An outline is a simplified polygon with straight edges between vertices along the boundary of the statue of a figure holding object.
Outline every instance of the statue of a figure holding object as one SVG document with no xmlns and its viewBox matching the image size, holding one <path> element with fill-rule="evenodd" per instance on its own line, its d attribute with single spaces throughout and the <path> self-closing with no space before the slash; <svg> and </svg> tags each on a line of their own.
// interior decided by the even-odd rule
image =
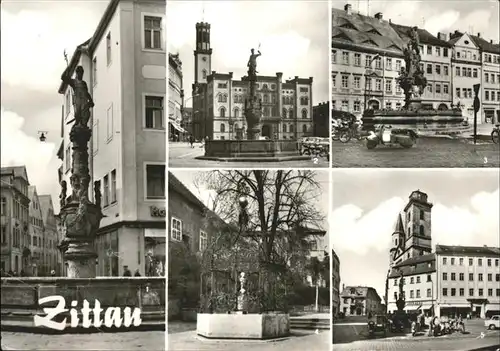
<svg viewBox="0 0 500 351">
<path fill-rule="evenodd" d="M 74 121 L 76 124 L 80 124 L 86 126 L 90 117 L 90 108 L 94 107 L 94 103 L 92 97 L 89 92 L 88 87 L 86 83 L 83 79 L 84 70 L 82 66 L 77 66 L 75 71 L 76 73 L 76 78 L 71 78 L 69 74 L 67 68 L 63 73 L 61 77 L 62 81 L 69 85 L 73 89 L 73 94 L 74 120 L 69 121 L 68 124 Z"/>
<path fill-rule="evenodd" d="M 261 53 L 258 49 L 258 54 L 256 54 L 255 55 L 254 50 L 252 47 L 251 52 L 251 56 L 250 54 L 249 60 L 247 64 L 248 70 L 248 76 L 251 77 L 255 77 L 258 72 L 256 71 L 257 63 L 257 57 L 261 56 Z"/>
</svg>

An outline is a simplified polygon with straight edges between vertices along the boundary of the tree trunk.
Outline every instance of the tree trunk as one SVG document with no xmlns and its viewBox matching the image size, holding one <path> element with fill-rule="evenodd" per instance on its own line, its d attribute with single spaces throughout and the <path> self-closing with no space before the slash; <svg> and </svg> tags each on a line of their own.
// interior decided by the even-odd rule
<svg viewBox="0 0 500 351">
<path fill-rule="evenodd" d="M 318 281 L 316 281 L 316 287 L 315 291 L 316 289 L 315 305 L 315 310 L 317 314 L 319 311 L 319 303 L 318 305 L 319 299 L 319 292 Z"/>
</svg>

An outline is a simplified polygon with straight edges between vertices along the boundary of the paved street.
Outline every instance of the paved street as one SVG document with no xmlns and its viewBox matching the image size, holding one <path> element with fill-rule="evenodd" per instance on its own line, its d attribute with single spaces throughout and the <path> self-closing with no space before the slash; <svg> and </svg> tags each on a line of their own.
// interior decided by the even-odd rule
<svg viewBox="0 0 500 351">
<path fill-rule="evenodd" d="M 181 142 L 177 143 L 169 143 L 169 167 L 182 168 L 217 168 L 221 167 L 226 168 L 329 168 L 329 162 L 324 158 L 317 160 L 294 161 L 276 162 L 264 162 L 260 163 L 250 162 L 225 162 L 219 161 L 197 160 L 196 157 L 204 155 L 204 148 L 199 146 L 202 144 L 196 143 L 194 148 L 191 148 L 188 143 Z"/>
<path fill-rule="evenodd" d="M 406 168 L 433 168 L 438 167 L 442 168 L 463 167 L 500 167 L 500 157 L 499 146 L 491 142 L 479 140 L 477 145 L 473 145 L 471 140 L 431 137 L 420 137 L 413 148 L 407 149 L 396 147 L 392 148 L 383 146 L 378 146 L 372 150 L 367 149 L 364 141 L 351 141 L 345 144 L 338 141 L 332 141 L 332 159 L 333 167 L 356 167 L 389 168 L 393 167 Z"/>
<path fill-rule="evenodd" d="M 373 338 L 369 338 L 366 322 L 355 321 L 353 322 L 348 321 L 346 322 L 340 321 L 333 326 L 333 338 L 335 345 L 335 350 L 402 350 L 406 349 L 423 350 L 472 350 L 479 347 L 496 345 L 499 344 L 500 331 L 487 331 L 484 327 L 484 320 L 479 320 L 466 321 L 466 326 L 467 334 L 456 334 L 437 337 L 431 337 L 421 334 L 415 337 L 408 335 L 390 335 L 386 338 L 378 334 Z M 483 332 L 484 338 L 480 337 Z"/>
<path fill-rule="evenodd" d="M 106 350 L 139 350 L 158 351 L 165 350 L 165 332 L 161 331 L 147 331 L 143 332 L 102 333 L 82 334 L 49 335 L 26 333 L 1 332 L 1 350 L 97 350 L 101 351 Z"/>
<path fill-rule="evenodd" d="M 215 341 L 198 337 L 194 331 L 187 331 L 168 335 L 168 345 L 167 350 L 172 351 L 182 351 L 187 350 L 191 351 L 206 350 L 233 350 L 284 351 L 316 351 L 329 350 L 330 346 L 330 334 L 328 330 L 315 335 L 314 331 L 292 331 L 292 337 L 282 339 L 275 341 L 250 341 L 228 340 Z"/>
</svg>

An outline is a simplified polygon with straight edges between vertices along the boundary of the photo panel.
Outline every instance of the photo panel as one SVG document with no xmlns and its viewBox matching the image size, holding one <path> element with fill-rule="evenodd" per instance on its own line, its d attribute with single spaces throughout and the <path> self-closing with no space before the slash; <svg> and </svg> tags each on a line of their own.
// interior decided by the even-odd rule
<svg viewBox="0 0 500 351">
<path fill-rule="evenodd" d="M 73 1 L 42 2 L 2 2 L 1 216 L 1 350 L 45 349 L 50 350 L 140 350 L 165 350 L 166 322 L 166 127 L 166 1 L 110 1 L 80 2 L 77 7 Z"/>
<path fill-rule="evenodd" d="M 331 345 L 330 288 L 330 252 L 328 220 L 330 185 L 330 172 L 326 170 L 259 170 L 170 170 L 168 176 L 168 268 L 168 349 L 175 350 L 187 349 L 208 350 L 216 346 L 218 350 L 274 350 L 278 347 L 305 350 L 329 350 Z"/>
<path fill-rule="evenodd" d="M 332 166 L 340 168 L 455 168 L 500 167 L 499 155 L 500 89 L 499 3 L 495 1 L 480 1 L 473 4 L 460 1 L 341 1 L 333 0 L 331 12 L 332 122 Z"/>
<path fill-rule="evenodd" d="M 498 238 L 500 218 L 499 213 L 500 198 L 499 194 L 500 174 L 499 170 L 457 169 L 452 173 L 448 170 L 371 170 L 337 170 L 333 172 L 333 208 L 331 214 L 332 248 L 338 257 L 340 282 L 338 290 L 332 289 L 333 301 L 338 301 L 332 330 L 334 350 L 412 349 L 423 350 L 459 349 L 463 350 L 494 349 L 498 347 L 498 331 L 494 327 L 500 307 L 500 250 Z M 366 191 L 367 184 L 371 184 L 370 191 Z"/>
<path fill-rule="evenodd" d="M 329 109 L 327 101 L 329 92 L 329 8 L 328 1 L 246 1 L 206 1 L 194 2 L 170 1 L 167 6 L 169 14 L 168 21 L 169 82 L 168 133 L 169 166 L 173 168 L 329 168 L 330 141 L 329 136 Z"/>
</svg>

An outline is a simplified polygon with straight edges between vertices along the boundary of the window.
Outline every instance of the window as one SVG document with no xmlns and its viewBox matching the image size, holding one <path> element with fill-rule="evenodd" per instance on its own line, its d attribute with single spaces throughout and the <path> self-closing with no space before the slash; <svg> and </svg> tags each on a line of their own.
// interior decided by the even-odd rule
<svg viewBox="0 0 500 351">
<path fill-rule="evenodd" d="M 469 279 L 467 280 L 472 281 L 474 280 L 474 278 L 473 273 L 469 273 Z"/>
<path fill-rule="evenodd" d="M 460 67 L 456 67 L 456 76 L 460 76 L 460 71 L 461 73 L 460 68 Z"/>
<path fill-rule="evenodd" d="M 353 105 L 355 113 L 356 112 L 360 112 L 361 110 L 361 104 L 359 100 L 355 101 L 354 100 L 354 105 Z"/>
<path fill-rule="evenodd" d="M 473 265 L 473 259 L 471 258 L 469 258 L 469 266 Z"/>
<path fill-rule="evenodd" d="M 474 296 L 474 290 L 475 289 L 471 288 L 469 290 L 469 296 Z"/>
<path fill-rule="evenodd" d="M 439 94 L 441 93 L 441 85 L 440 84 L 436 84 L 436 93 Z"/>
<path fill-rule="evenodd" d="M 385 83 L 386 92 L 391 92 L 392 90 L 392 81 L 391 79 L 387 79 Z"/>
<path fill-rule="evenodd" d="M 455 259 L 453 256 L 450 261 L 451 266 L 452 265 L 455 265 Z"/>
<path fill-rule="evenodd" d="M 436 64 L 438 65 L 435 66 L 435 70 L 436 74 L 440 75 L 441 73 L 441 65 Z"/>
<path fill-rule="evenodd" d="M 442 273 L 442 277 L 443 281 L 446 281 L 447 279 L 447 273 Z"/>
<path fill-rule="evenodd" d="M 427 64 L 426 68 L 427 66 L 427 72 L 428 74 L 432 74 L 432 64 Z"/>
<path fill-rule="evenodd" d="M 479 69 L 475 68 L 473 70 L 473 77 L 476 78 L 478 77 L 478 70 Z"/>
<path fill-rule="evenodd" d="M 487 73 L 485 73 L 485 82 L 489 82 L 489 74 Z"/>
<path fill-rule="evenodd" d="M 335 88 L 336 86 L 336 74 L 332 74 L 332 87 Z M 286 101 L 285 103 L 285 99 L 283 96 L 283 102 L 285 105 Z"/>
<path fill-rule="evenodd" d="M 410 284 L 414 284 L 414 277 L 411 277 L 410 280 Z"/>
<path fill-rule="evenodd" d="M 480 288 L 478 294 L 478 296 L 483 296 L 483 290 L 484 289 Z"/>
<path fill-rule="evenodd" d="M 480 257 L 478 260 L 478 266 L 482 266 L 482 260 Z"/>
<path fill-rule="evenodd" d="M 203 231 L 200 231 L 199 247 L 199 251 L 203 251 L 207 248 L 208 244 L 208 242 L 207 233 Z"/>
<path fill-rule="evenodd" d="M 302 117 L 303 119 L 307 119 L 308 117 L 308 111 L 305 109 L 303 109 L 302 112 Z"/>
<path fill-rule="evenodd" d="M 394 282 L 394 286 L 395 286 L 399 285 L 397 283 L 397 279 L 395 279 Z"/>
<path fill-rule="evenodd" d="M 95 86 L 97 84 L 98 80 L 97 60 L 97 59 L 95 56 L 92 61 L 92 66 L 93 72 L 92 70 L 93 76 L 92 75 L 93 82 L 93 86 Z"/>
<path fill-rule="evenodd" d="M 488 273 L 487 277 L 488 281 L 492 281 L 492 274 L 490 273 Z"/>
<path fill-rule="evenodd" d="M 498 267 L 500 262 L 499 263 L 499 259 L 495 259 L 495 266 Z M 499 98 L 498 100 L 500 100 Z"/>
<path fill-rule="evenodd" d="M 396 71 L 401 71 L 401 60 L 396 60 Z"/>
<path fill-rule="evenodd" d="M 370 55 L 366 55 L 365 60 L 365 65 L 366 67 L 370 67 L 372 56 Z"/>
<path fill-rule="evenodd" d="M 93 124 L 92 141 L 92 145 L 93 155 L 94 155 L 98 152 L 99 144 L 99 120 L 96 120 L 94 126 Z"/>
<path fill-rule="evenodd" d="M 456 296 L 456 288 L 451 288 L 451 296 Z"/>
<path fill-rule="evenodd" d="M 104 185 L 103 192 L 103 205 L 104 207 L 109 205 L 109 177 L 107 174 L 104 178 L 103 187 Z"/>
<path fill-rule="evenodd" d="M 226 109 L 223 107 L 221 107 L 219 111 L 219 114 L 221 118 L 225 118 Z"/>
<path fill-rule="evenodd" d="M 485 100 L 488 101 L 489 99 L 489 91 L 485 91 Z"/>
<path fill-rule="evenodd" d="M 3 215 L 7 215 L 7 201 L 5 197 L 1 197 L 0 206 L 0 214 Z"/>
<path fill-rule="evenodd" d="M 109 32 L 106 38 L 107 58 L 107 65 L 109 66 L 111 63 L 112 56 L 111 47 L 111 33 Z"/>
<path fill-rule="evenodd" d="M 431 297 L 431 293 L 432 294 L 430 287 L 428 290 L 427 288 L 427 297 Z"/>
<path fill-rule="evenodd" d="M 464 262 L 464 259 L 463 258 L 459 258 L 459 265 L 462 266 Z"/>
<path fill-rule="evenodd" d="M 375 83 L 376 87 L 375 86 L 376 91 L 382 91 L 382 80 L 380 79 L 376 79 Z"/>
<path fill-rule="evenodd" d="M 347 100 L 343 100 L 342 103 L 342 110 L 344 111 L 348 111 L 349 109 L 349 101 Z"/>
<path fill-rule="evenodd" d="M 392 58 L 387 58 L 386 63 L 386 69 L 388 70 L 392 70 Z"/>
<path fill-rule="evenodd" d="M 472 69 L 471 68 L 467 68 L 467 77 L 472 77 Z"/>
<path fill-rule="evenodd" d="M 459 296 L 464 296 L 464 288 L 460 288 L 459 291 Z"/>
<path fill-rule="evenodd" d="M 449 88 L 448 84 L 443 84 L 443 93 L 445 94 L 449 94 Z"/>
<path fill-rule="evenodd" d="M 107 142 L 109 142 L 113 137 L 113 104 L 112 104 L 108 107 L 107 112 L 106 118 L 107 126 Z"/>
<path fill-rule="evenodd" d="M 454 281 L 456 280 L 456 273 L 451 273 L 451 280 Z"/>
<path fill-rule="evenodd" d="M 420 276 L 417 276 L 416 279 L 416 283 L 420 283 Z"/>
<path fill-rule="evenodd" d="M 443 48 L 443 55 L 444 57 L 448 57 L 448 48 Z"/>
<path fill-rule="evenodd" d="M 428 55 L 432 55 L 432 46 L 428 45 L 427 46 L 427 53 Z"/>
<path fill-rule="evenodd" d="M 375 68 L 378 69 L 382 69 L 382 59 L 379 55 L 375 61 Z"/>
<path fill-rule="evenodd" d="M 111 173 L 111 203 L 115 203 L 117 201 L 116 192 L 116 170 L 113 170 Z"/>
<path fill-rule="evenodd" d="M 348 65 L 349 65 L 349 53 L 347 52 L 342 52 L 342 58 L 343 64 Z"/>
<path fill-rule="evenodd" d="M 444 65 L 443 68 L 443 72 L 445 76 L 448 76 L 449 74 L 449 67 L 446 65 Z"/>
<path fill-rule="evenodd" d="M 493 74 L 491 74 L 491 83 L 495 83 L 495 75 Z"/>
<path fill-rule="evenodd" d="M 354 56 L 354 65 L 357 66 L 361 66 L 361 54 L 355 53 Z"/>
<path fill-rule="evenodd" d="M 155 164 L 146 164 L 146 188 L 147 186 L 146 197 L 148 199 L 165 199 L 165 165 Z"/>
<path fill-rule="evenodd" d="M 447 258 L 445 257 L 443 257 L 442 262 L 443 265 L 446 265 L 447 263 Z"/>
<path fill-rule="evenodd" d="M 410 298 L 414 298 L 414 291 L 412 290 L 410 290 Z"/>
<path fill-rule="evenodd" d="M 202 78 L 205 79 L 207 78 L 207 72 L 204 68 L 202 71 Z"/>
<path fill-rule="evenodd" d="M 466 67 L 462 67 L 462 76 L 466 77 L 467 75 L 467 68 Z"/>
<path fill-rule="evenodd" d="M 175 241 L 182 241 L 182 221 L 174 217 L 172 217 L 171 220 L 171 238 Z"/>
<path fill-rule="evenodd" d="M 499 297 L 500 295 L 500 289 L 496 289 L 496 296 Z"/>
<path fill-rule="evenodd" d="M 423 225 L 420 225 L 420 229 L 419 233 L 421 236 L 425 236 L 425 232 L 424 227 Z"/>
<path fill-rule="evenodd" d="M 427 87 L 429 93 L 432 93 L 433 92 L 433 88 L 432 84 L 429 84 Z"/>
<path fill-rule="evenodd" d="M 460 281 L 464 281 L 464 273 L 459 273 L 459 279 Z"/>
<path fill-rule="evenodd" d="M 480 273 L 478 275 L 478 281 L 483 281 L 483 275 L 484 274 Z"/>
<path fill-rule="evenodd" d="M 448 296 L 448 292 L 447 288 L 443 288 L 442 291 L 442 295 L 444 296 Z"/>
<path fill-rule="evenodd" d="M 488 291 L 488 296 L 493 296 L 493 289 L 489 288 Z"/>
<path fill-rule="evenodd" d="M 287 110 L 288 109 L 284 108 L 282 110 L 282 118 L 286 119 L 287 117 Z"/>
<path fill-rule="evenodd" d="M 165 130 L 164 119 L 164 108 L 163 104 L 164 98 L 157 96 L 145 96 L 145 128 L 148 129 Z"/>
<path fill-rule="evenodd" d="M 342 88 L 348 88 L 348 77 L 347 75 L 343 75 L 342 78 Z"/>
<path fill-rule="evenodd" d="M 239 118 L 239 110 L 240 109 L 236 108 L 234 110 L 234 116 L 235 118 Z"/>
<path fill-rule="evenodd" d="M 360 89 L 360 79 L 362 79 L 358 76 L 355 76 L 354 79 L 354 88 L 359 89 Z"/>
<path fill-rule="evenodd" d="M 337 50 L 332 50 L 331 59 L 332 64 L 335 64 L 337 61 Z"/>
<path fill-rule="evenodd" d="M 372 79 L 370 78 L 365 78 L 366 82 L 366 90 L 368 91 L 372 90 Z"/>
<path fill-rule="evenodd" d="M 144 16 L 144 45 L 146 49 L 162 49 L 162 18 L 153 16 Z"/>
</svg>

